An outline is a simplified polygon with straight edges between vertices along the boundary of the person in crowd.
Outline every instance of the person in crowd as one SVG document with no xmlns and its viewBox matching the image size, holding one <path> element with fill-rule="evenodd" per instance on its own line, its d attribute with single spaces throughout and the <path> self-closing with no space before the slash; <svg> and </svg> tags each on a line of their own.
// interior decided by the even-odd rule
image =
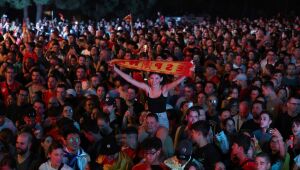
<svg viewBox="0 0 300 170">
<path fill-rule="evenodd" d="M 166 100 L 168 95 L 168 91 L 174 88 L 179 84 L 186 78 L 183 76 L 172 82 L 164 85 L 161 84 L 163 80 L 162 76 L 156 73 L 152 73 L 150 74 L 148 79 L 149 85 L 145 83 L 139 82 L 135 80 L 129 75 L 125 73 L 118 68 L 114 65 L 113 68 L 114 71 L 127 81 L 133 85 L 145 91 L 148 99 L 148 108 L 150 112 L 155 113 L 158 115 L 159 119 L 159 123 L 167 128 L 169 128 L 169 121 L 166 112 Z"/>
<path fill-rule="evenodd" d="M 57 169 L 60 170 L 72 170 L 72 168 L 68 166 L 69 165 L 63 163 L 63 158 L 64 154 L 63 147 L 60 143 L 56 142 L 52 142 L 48 150 L 48 154 L 49 160 L 46 162 L 40 165 L 39 170 Z"/>
<path fill-rule="evenodd" d="M 80 146 L 81 141 L 80 138 L 78 130 L 73 126 L 69 126 L 71 127 L 66 127 L 63 132 L 63 139 L 64 147 L 63 162 L 75 170 L 83 170 L 89 167 L 90 157 Z"/>
<path fill-rule="evenodd" d="M 247 154 L 249 149 L 250 149 L 251 141 L 250 137 L 244 134 L 238 134 L 240 135 L 236 135 L 233 141 L 231 153 L 230 158 L 231 156 L 232 163 L 238 165 L 233 167 L 244 169 L 242 170 L 246 170 L 255 169 L 256 165 L 254 161 L 253 160 L 249 158 Z"/>
<path fill-rule="evenodd" d="M 162 150 L 161 152 L 167 157 L 169 157 L 173 155 L 174 154 L 173 141 L 169 134 L 167 129 L 163 126 L 160 125 L 158 121 L 158 117 L 157 115 L 153 113 L 148 113 L 145 120 L 145 129 L 139 131 L 139 142 L 141 143 L 148 137 L 156 137 L 160 139 L 162 143 Z"/>
<path fill-rule="evenodd" d="M 143 154 L 143 162 L 141 162 L 135 165 L 132 169 L 132 170 L 136 170 L 151 169 L 166 170 L 168 169 L 166 165 L 164 165 L 161 157 L 162 151 L 162 143 L 160 139 L 156 137 L 152 137 L 145 139 L 142 144 Z"/>
<path fill-rule="evenodd" d="M 208 136 L 208 135 L 210 128 L 209 123 L 205 121 L 201 120 L 197 121 L 198 122 L 193 123 L 191 127 L 190 126 L 192 141 L 196 144 L 196 148 L 193 153 L 195 159 L 201 162 L 203 165 L 205 169 L 213 169 L 215 163 L 221 160 L 221 155 L 218 150 L 213 143 L 209 143 Z"/>
<path fill-rule="evenodd" d="M 271 163 L 269 155 L 265 153 L 258 153 L 260 154 L 256 155 L 255 160 L 256 166 L 256 170 L 270 170 L 271 168 Z"/>
</svg>

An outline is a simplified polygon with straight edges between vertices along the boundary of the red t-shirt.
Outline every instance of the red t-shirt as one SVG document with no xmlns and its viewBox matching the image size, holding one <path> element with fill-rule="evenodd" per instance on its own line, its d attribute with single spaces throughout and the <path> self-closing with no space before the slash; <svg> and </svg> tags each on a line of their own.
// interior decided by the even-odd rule
<svg viewBox="0 0 300 170">
<path fill-rule="evenodd" d="M 24 56 L 23 61 L 26 61 L 27 58 L 32 58 L 36 64 L 38 60 L 38 57 L 36 53 L 35 52 L 31 52 L 27 51 L 24 53 Z"/>
<path fill-rule="evenodd" d="M 0 82 L 1 93 L 3 101 L 5 101 L 10 94 L 15 93 L 17 92 L 21 85 L 19 82 L 15 81 L 10 85 L 7 84 L 5 80 L 4 82 Z"/>
</svg>

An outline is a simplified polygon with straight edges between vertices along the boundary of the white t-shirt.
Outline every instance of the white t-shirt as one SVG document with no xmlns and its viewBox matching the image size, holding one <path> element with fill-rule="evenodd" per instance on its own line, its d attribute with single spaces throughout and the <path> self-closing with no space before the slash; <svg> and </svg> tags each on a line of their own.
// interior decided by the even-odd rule
<svg viewBox="0 0 300 170">
<path fill-rule="evenodd" d="M 50 161 L 48 161 L 46 162 L 41 165 L 40 164 L 39 170 L 59 170 L 57 169 L 56 169 L 52 167 L 51 168 L 51 164 Z M 62 168 L 60 169 L 63 170 L 74 170 L 72 168 L 65 164 L 64 164 Z"/>
</svg>

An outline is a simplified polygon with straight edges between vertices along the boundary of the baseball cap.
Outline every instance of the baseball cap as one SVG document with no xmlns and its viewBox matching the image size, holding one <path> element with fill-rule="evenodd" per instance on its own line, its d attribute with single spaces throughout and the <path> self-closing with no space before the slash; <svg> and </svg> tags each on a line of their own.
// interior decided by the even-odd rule
<svg viewBox="0 0 300 170">
<path fill-rule="evenodd" d="M 178 159 L 183 160 L 187 160 L 191 157 L 193 149 L 192 144 L 190 141 L 186 140 L 182 140 L 179 144 L 176 149 L 176 155 Z"/>
<path fill-rule="evenodd" d="M 245 74 L 241 73 L 237 75 L 233 80 L 234 81 L 240 80 L 243 81 L 247 81 L 247 76 Z"/>
</svg>

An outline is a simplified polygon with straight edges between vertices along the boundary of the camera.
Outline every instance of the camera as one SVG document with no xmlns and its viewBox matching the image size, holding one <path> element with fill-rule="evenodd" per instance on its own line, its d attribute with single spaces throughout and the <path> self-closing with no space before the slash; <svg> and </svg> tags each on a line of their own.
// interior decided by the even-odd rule
<svg viewBox="0 0 300 170">
<path fill-rule="evenodd" d="M 272 128 L 268 128 L 266 131 L 266 133 L 272 134 L 273 130 Z"/>
</svg>

